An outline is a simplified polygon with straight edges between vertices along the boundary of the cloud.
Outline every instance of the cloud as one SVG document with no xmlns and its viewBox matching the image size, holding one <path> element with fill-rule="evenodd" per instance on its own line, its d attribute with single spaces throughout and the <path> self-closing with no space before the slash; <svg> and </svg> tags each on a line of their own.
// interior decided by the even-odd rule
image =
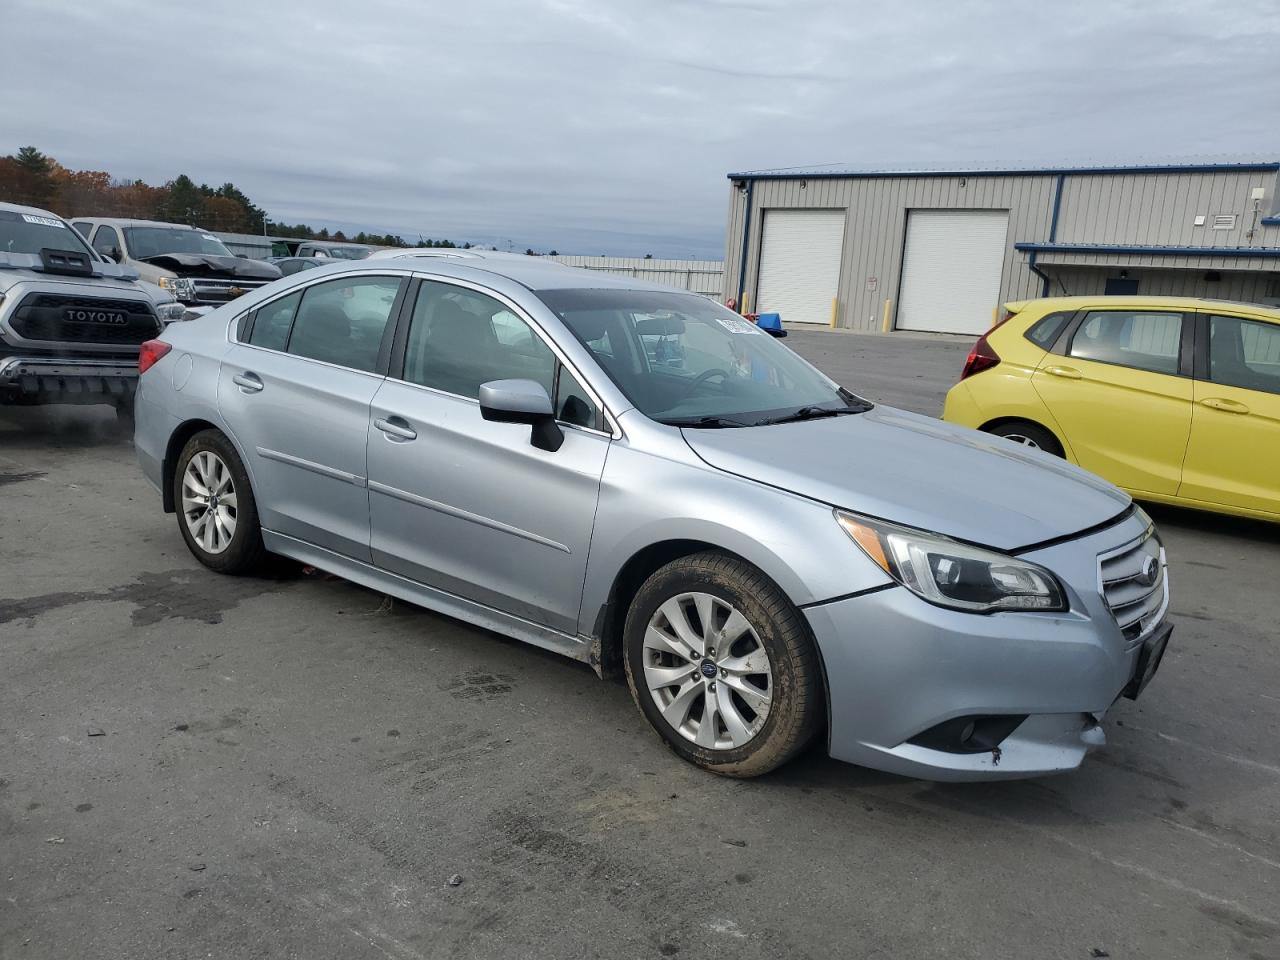
<svg viewBox="0 0 1280 960">
<path fill-rule="evenodd" d="M 202 5 L 139 0 L 7 0 L 3 87 L 19 94 L 0 99 L 1 152 L 32 142 L 66 164 L 159 182 L 181 172 L 210 183 L 233 181 L 279 220 L 590 253 L 720 257 L 731 170 L 812 164 L 1103 162 L 1198 154 L 1280 152 L 1280 84 L 1273 82 L 1280 27 L 1269 0 L 1135 2 L 1130 0 L 1053 5 L 972 0 L 886 4 L 848 0 L 473 0 L 463 4 L 406 0 L 309 0 L 305 5 L 228 1 Z"/>
</svg>

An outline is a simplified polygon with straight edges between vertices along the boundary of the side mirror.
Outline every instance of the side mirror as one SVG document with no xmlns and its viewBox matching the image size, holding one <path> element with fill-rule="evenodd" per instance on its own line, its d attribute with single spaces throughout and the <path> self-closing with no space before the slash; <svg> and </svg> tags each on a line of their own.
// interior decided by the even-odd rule
<svg viewBox="0 0 1280 960">
<path fill-rule="evenodd" d="M 117 247 L 112 247 L 105 251 L 105 256 L 115 262 L 120 263 L 123 259 L 121 250 Z"/>
<path fill-rule="evenodd" d="M 536 447 L 553 452 L 559 449 L 563 442 L 563 433 L 556 422 L 551 401 L 544 387 L 534 380 L 512 379 L 492 381 L 480 385 L 478 398 L 483 419 L 496 422 L 528 424 L 532 426 L 530 442 Z"/>
</svg>

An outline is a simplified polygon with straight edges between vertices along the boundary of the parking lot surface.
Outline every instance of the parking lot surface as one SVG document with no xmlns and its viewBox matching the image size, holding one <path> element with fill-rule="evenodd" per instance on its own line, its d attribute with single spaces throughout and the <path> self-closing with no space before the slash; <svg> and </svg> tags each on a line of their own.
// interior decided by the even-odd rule
<svg viewBox="0 0 1280 960">
<path fill-rule="evenodd" d="M 645 725 L 622 684 L 599 682 L 587 668 L 319 574 L 232 580 L 198 566 L 136 467 L 129 441 L 107 409 L 0 409 L 0 958 L 290 957 L 319 958 L 511 957 L 1280 958 L 1280 589 L 1280 530 L 1265 525 L 1152 507 L 1170 553 L 1175 635 L 1160 673 L 1139 702 L 1121 701 L 1105 721 L 1109 744 L 1074 775 L 1029 782 L 944 786 L 886 776 L 827 760 L 820 746 L 774 775 L 751 783 L 719 779 L 676 760 Z M 786 341 L 845 385 L 869 398 L 936 415 L 969 345 L 958 340 L 809 332 Z"/>
</svg>

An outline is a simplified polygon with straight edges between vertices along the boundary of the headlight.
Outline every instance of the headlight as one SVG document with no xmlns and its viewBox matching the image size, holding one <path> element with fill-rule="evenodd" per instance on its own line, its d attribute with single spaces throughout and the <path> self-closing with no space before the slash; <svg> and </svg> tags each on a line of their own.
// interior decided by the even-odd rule
<svg viewBox="0 0 1280 960">
<path fill-rule="evenodd" d="M 169 303 L 161 304 L 157 307 L 157 313 L 161 321 L 168 323 L 182 319 L 187 309 L 182 303 L 174 301 Z"/>
<path fill-rule="evenodd" d="M 175 277 L 161 277 L 158 282 L 160 287 L 173 293 L 179 300 L 188 301 L 195 301 L 195 291 L 194 282 L 191 278 Z"/>
<path fill-rule="evenodd" d="M 1005 610 L 1062 611 L 1067 609 L 1062 588 L 1052 574 L 1044 568 L 1010 556 L 960 543 L 942 536 L 836 511 L 837 521 L 866 555 L 898 582 L 928 602 L 964 611 L 986 613 Z"/>
</svg>

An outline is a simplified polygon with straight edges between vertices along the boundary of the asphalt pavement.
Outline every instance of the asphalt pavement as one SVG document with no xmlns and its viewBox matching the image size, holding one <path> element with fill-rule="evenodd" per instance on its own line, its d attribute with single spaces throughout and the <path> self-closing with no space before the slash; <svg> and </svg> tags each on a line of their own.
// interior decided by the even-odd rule
<svg viewBox="0 0 1280 960">
<path fill-rule="evenodd" d="M 1158 676 L 1139 702 L 1121 701 L 1104 724 L 1109 743 L 1073 775 L 1036 781 L 947 786 L 896 778 L 830 761 L 818 747 L 772 776 L 749 783 L 720 779 L 677 761 L 647 728 L 622 684 L 601 682 L 585 667 L 320 574 L 233 580 L 200 568 L 135 465 L 129 440 L 105 409 L 0 410 L 0 958 L 617 958 L 1280 958 L 1280 590 L 1280 528 L 1153 507 L 1171 558 L 1175 638 Z M 945 338 L 810 333 L 786 341 L 858 394 L 935 415 L 969 345 Z"/>
</svg>

